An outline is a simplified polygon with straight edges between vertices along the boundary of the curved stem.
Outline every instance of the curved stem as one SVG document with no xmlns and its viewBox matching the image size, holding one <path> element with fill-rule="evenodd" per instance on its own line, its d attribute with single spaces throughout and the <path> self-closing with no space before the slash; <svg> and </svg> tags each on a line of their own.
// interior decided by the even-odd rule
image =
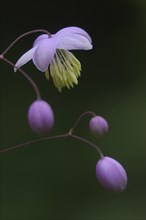
<svg viewBox="0 0 146 220">
<path fill-rule="evenodd" d="M 37 29 L 35 30 L 34 30 L 27 32 L 23 34 L 17 38 L 6 48 L 2 54 L 4 56 L 17 42 L 24 37 L 31 34 L 38 32 L 42 32 L 48 34 L 49 37 L 51 37 L 51 35 L 47 30 L 41 29 Z"/>
<path fill-rule="evenodd" d="M 43 141 L 56 139 L 68 137 L 69 136 L 68 133 L 66 134 L 62 134 L 53 136 L 38 138 L 40 139 L 33 140 L 20 144 L 13 146 L 0 150 L 0 154 L 10 151 L 20 148 L 26 146 L 30 146 L 28 145 L 33 144 Z"/>
<path fill-rule="evenodd" d="M 85 115 L 89 115 L 89 114 L 93 116 L 97 116 L 96 115 L 94 112 L 90 111 L 85 111 L 87 112 L 82 113 L 75 122 L 71 129 L 70 130 L 70 134 L 72 134 L 72 133 L 80 121 Z"/>
<path fill-rule="evenodd" d="M 27 79 L 34 89 L 37 97 L 37 99 L 41 99 L 41 96 L 38 88 L 36 84 L 28 74 L 20 68 L 18 68 L 16 67 L 19 72 L 21 72 L 22 75 Z M 2 55 L 1 56 L 1 60 L 5 61 L 7 63 L 13 67 L 15 67 L 15 64 L 10 61 L 7 59 Z"/>
<path fill-rule="evenodd" d="M 101 158 L 104 157 L 103 153 L 102 152 L 96 145 L 89 141 L 79 136 L 75 135 L 71 133 L 69 136 L 74 139 L 78 140 L 87 144 L 91 146 L 98 151 L 99 154 Z"/>
<path fill-rule="evenodd" d="M 58 135 L 46 137 L 44 137 L 34 140 L 30 141 L 20 144 L 13 146 L 0 150 L 0 154 L 14 150 L 22 147 L 29 146 L 29 145 L 37 143 L 42 141 L 51 140 L 63 138 L 70 137 L 77 140 L 85 143 L 91 146 L 98 151 L 99 154 L 101 158 L 105 156 L 103 154 L 102 152 L 96 145 L 89 141 L 79 136 L 72 134 L 71 135 L 68 131 L 68 133 L 66 133 Z"/>
</svg>

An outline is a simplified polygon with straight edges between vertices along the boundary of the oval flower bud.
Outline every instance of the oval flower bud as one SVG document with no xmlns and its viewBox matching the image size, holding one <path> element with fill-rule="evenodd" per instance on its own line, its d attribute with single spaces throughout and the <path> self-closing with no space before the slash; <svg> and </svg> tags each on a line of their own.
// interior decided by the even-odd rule
<svg viewBox="0 0 146 220">
<path fill-rule="evenodd" d="M 89 124 L 89 128 L 92 134 L 98 137 L 103 136 L 108 132 L 108 124 L 107 122 L 103 117 L 99 116 L 95 116 L 91 118 Z"/>
<path fill-rule="evenodd" d="M 33 102 L 29 108 L 28 113 L 28 121 L 31 128 L 35 133 L 40 134 L 44 134 L 48 133 L 53 126 L 54 124 L 54 114 L 51 107 L 46 101 L 41 100 L 37 100 Z"/>
<path fill-rule="evenodd" d="M 110 191 L 117 192 L 121 192 L 126 188 L 127 180 L 127 175 L 125 170 L 121 164 L 117 161 L 116 160 L 106 156 L 104 156 L 97 162 L 96 167 L 96 176 L 98 180 L 104 188 Z"/>
</svg>

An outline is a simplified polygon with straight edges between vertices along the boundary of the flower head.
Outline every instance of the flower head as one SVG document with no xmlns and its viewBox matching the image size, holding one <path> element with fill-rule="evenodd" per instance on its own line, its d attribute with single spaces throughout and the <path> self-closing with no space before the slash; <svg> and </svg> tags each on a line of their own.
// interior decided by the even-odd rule
<svg viewBox="0 0 146 220">
<path fill-rule="evenodd" d="M 98 137 L 104 136 L 108 131 L 108 127 L 109 128 L 107 121 L 102 117 L 100 116 L 95 116 L 91 118 L 89 124 L 89 128 L 92 134 L 93 134 Z"/>
<path fill-rule="evenodd" d="M 36 39 L 33 45 L 32 49 L 31 49 L 21 56 L 15 65 L 14 72 L 23 65 L 32 59 L 33 62 L 37 69 L 45 73 L 46 78 L 49 79 L 49 75 L 52 76 L 55 87 L 57 87 L 60 92 L 64 86 L 68 88 L 73 87 L 73 85 L 78 83 L 77 79 L 80 75 L 81 68 L 81 64 L 69 50 L 88 50 L 92 49 L 92 41 L 90 37 L 87 32 L 82 29 L 78 27 L 68 27 L 62 29 L 53 35 L 42 34 Z"/>
<path fill-rule="evenodd" d="M 35 133 L 40 134 L 45 134 L 49 132 L 53 126 L 54 124 L 54 114 L 50 105 L 45 101 L 41 100 L 36 100 L 38 101 L 34 101 L 29 108 L 28 113 L 28 121 L 31 128 Z"/>
<path fill-rule="evenodd" d="M 121 164 L 119 162 L 112 158 L 105 156 L 99 160 L 96 165 L 96 174 L 97 178 L 99 181 L 104 187 L 105 188 L 110 191 L 117 192 L 121 192 L 126 188 L 127 182 L 127 175 L 125 170 Z"/>
</svg>

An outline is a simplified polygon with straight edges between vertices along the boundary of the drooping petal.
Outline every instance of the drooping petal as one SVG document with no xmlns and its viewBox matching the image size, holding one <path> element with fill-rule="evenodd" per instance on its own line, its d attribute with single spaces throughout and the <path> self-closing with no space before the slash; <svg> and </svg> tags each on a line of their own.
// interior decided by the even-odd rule
<svg viewBox="0 0 146 220">
<path fill-rule="evenodd" d="M 87 32 L 81 28 L 72 26 L 73 27 L 67 27 L 62 29 L 55 34 L 57 36 L 62 36 L 60 35 L 64 36 L 68 36 L 69 35 L 70 36 L 72 34 L 80 35 L 83 36 L 88 39 L 90 43 L 92 43 L 92 39 L 91 38 Z"/>
<path fill-rule="evenodd" d="M 56 35 L 53 37 L 57 38 L 58 44 L 57 48 L 59 49 L 70 50 L 88 50 L 92 49 L 92 45 L 89 40 L 85 37 L 81 35 L 75 34 L 69 34 L 71 35 L 66 35 L 62 36 L 64 35 L 56 36 Z"/>
<path fill-rule="evenodd" d="M 40 40 L 48 39 L 49 36 L 47 34 L 43 34 L 39 36 L 39 38 L 38 36 L 34 42 L 33 47 L 34 47 L 40 43 L 42 41 Z"/>
<path fill-rule="evenodd" d="M 14 72 L 18 71 L 17 70 L 17 68 L 19 68 L 28 62 L 33 58 L 34 53 L 37 48 L 37 46 L 34 47 L 25 53 L 20 57 L 16 63 L 14 68 Z"/>
<path fill-rule="evenodd" d="M 40 71 L 45 72 L 48 68 L 48 67 L 52 60 L 56 51 L 57 46 L 57 42 L 55 38 L 49 38 L 47 39 L 41 40 L 38 45 L 37 49 L 36 49 L 33 57 L 33 61 L 35 65 Z"/>
</svg>

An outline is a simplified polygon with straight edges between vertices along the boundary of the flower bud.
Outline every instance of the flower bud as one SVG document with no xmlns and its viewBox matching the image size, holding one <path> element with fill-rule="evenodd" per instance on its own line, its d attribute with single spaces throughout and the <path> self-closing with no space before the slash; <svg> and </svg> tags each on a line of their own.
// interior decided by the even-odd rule
<svg viewBox="0 0 146 220">
<path fill-rule="evenodd" d="M 127 180 L 127 175 L 125 170 L 121 164 L 117 161 L 116 160 L 106 156 L 104 157 L 103 157 L 97 162 L 96 167 L 96 176 L 98 180 L 104 188 L 110 191 L 117 192 L 121 192 L 126 188 Z"/>
<path fill-rule="evenodd" d="M 29 108 L 28 113 L 28 121 L 31 128 L 35 133 L 40 134 L 47 134 L 53 126 L 54 124 L 54 114 L 50 105 L 46 102 L 42 100 L 36 100 L 38 101 L 34 101 Z"/>
<path fill-rule="evenodd" d="M 89 124 L 89 128 L 92 134 L 98 137 L 104 136 L 108 131 L 108 125 L 107 121 L 102 117 L 100 116 L 95 116 L 91 118 Z"/>
</svg>

